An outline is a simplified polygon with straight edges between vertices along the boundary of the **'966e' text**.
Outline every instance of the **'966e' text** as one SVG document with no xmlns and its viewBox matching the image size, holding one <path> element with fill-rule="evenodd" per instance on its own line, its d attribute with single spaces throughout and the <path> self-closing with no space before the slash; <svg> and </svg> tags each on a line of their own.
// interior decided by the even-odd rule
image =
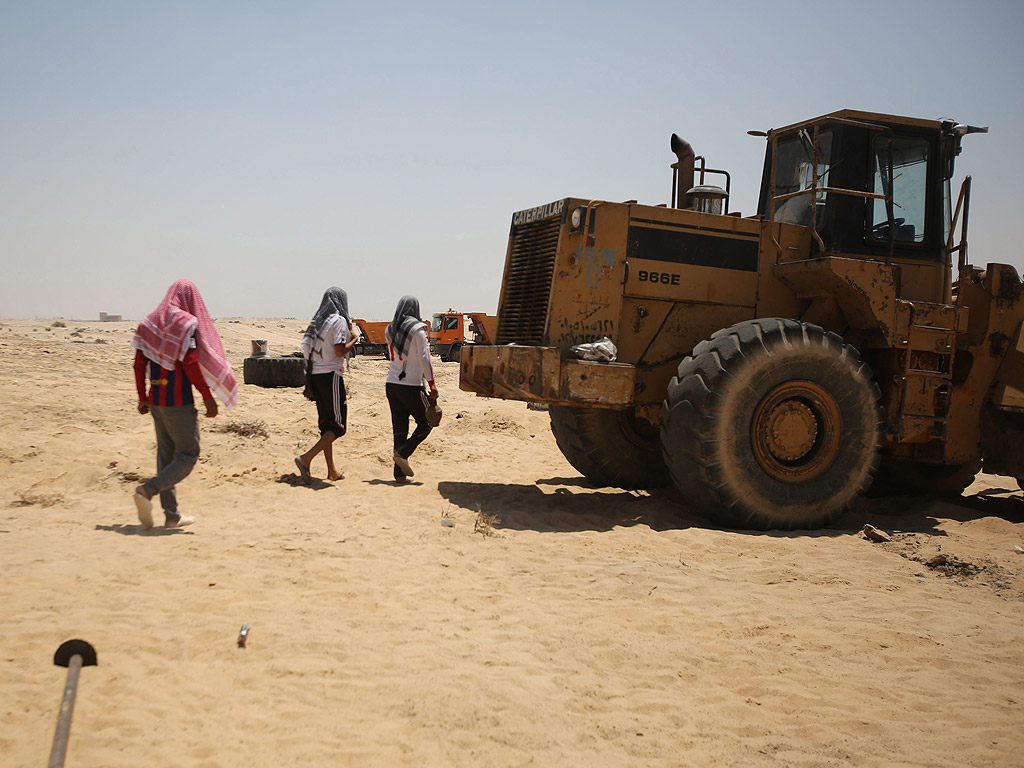
<svg viewBox="0 0 1024 768">
<path fill-rule="evenodd" d="M 667 285 L 680 285 L 680 275 L 676 274 L 643 270 L 638 270 L 637 277 L 640 282 L 645 282 L 662 284 Z"/>
</svg>

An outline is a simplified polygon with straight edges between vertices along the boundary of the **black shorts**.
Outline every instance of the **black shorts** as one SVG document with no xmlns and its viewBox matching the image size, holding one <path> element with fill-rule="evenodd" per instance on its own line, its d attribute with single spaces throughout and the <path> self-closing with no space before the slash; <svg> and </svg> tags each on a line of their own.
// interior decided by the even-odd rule
<svg viewBox="0 0 1024 768">
<path fill-rule="evenodd" d="M 337 372 L 312 374 L 312 384 L 316 399 L 320 435 L 330 432 L 336 437 L 342 437 L 347 431 L 347 402 L 346 391 L 342 375 Z"/>
</svg>

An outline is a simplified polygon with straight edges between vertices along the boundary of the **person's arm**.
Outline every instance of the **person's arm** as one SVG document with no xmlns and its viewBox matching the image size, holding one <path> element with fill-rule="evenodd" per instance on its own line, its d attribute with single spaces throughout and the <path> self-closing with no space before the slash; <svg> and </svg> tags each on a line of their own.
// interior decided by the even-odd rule
<svg viewBox="0 0 1024 768">
<path fill-rule="evenodd" d="M 182 365 L 189 380 L 199 392 L 203 400 L 206 410 L 205 417 L 214 418 L 218 412 L 218 405 L 206 382 L 199 365 L 198 354 L 195 349 L 189 349 L 182 361 Z"/>
<path fill-rule="evenodd" d="M 146 388 L 146 369 L 148 365 L 148 361 L 140 350 L 136 350 L 134 365 L 134 373 L 138 396 L 138 411 L 143 414 L 148 413 L 149 409 Z"/>
<path fill-rule="evenodd" d="M 334 346 L 336 355 L 340 358 L 344 358 L 350 352 L 357 342 L 357 337 L 351 330 L 346 321 L 342 317 L 342 325 L 348 337 L 347 342 L 335 343 Z"/>
<path fill-rule="evenodd" d="M 429 388 L 429 395 L 432 400 L 436 400 L 438 396 L 438 391 L 435 384 L 428 339 L 425 327 L 416 331 L 416 335 L 417 339 L 422 339 L 420 346 L 420 354 L 423 376 L 427 383 Z"/>
<path fill-rule="evenodd" d="M 348 342 L 340 344 L 335 344 L 335 351 L 337 356 L 343 358 L 353 349 L 357 342 L 356 337 L 350 337 Z"/>
</svg>

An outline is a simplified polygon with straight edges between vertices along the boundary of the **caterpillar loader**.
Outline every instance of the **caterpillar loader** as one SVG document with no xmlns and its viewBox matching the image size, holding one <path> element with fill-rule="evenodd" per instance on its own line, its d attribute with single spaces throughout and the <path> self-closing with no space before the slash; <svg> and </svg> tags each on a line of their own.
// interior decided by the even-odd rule
<svg viewBox="0 0 1024 768">
<path fill-rule="evenodd" d="M 1024 291 L 1016 268 L 1002 263 L 972 264 L 967 245 L 971 177 L 953 191 L 954 164 L 965 135 L 988 131 L 961 123 L 843 110 L 756 135 L 767 138 L 757 215 L 745 218 L 729 210 L 730 174 L 708 167 L 687 142 L 672 134 L 673 188 L 669 206 L 570 197 L 513 214 L 500 296 L 495 344 L 463 349 L 459 386 L 478 395 L 547 403 L 556 442 L 570 464 L 595 484 L 634 489 L 675 484 L 686 502 L 722 525 L 758 529 L 826 526 L 862 493 L 963 492 L 979 470 L 1024 480 Z M 580 359 L 581 344 L 610 339 L 617 354 L 611 362 Z"/>
</svg>

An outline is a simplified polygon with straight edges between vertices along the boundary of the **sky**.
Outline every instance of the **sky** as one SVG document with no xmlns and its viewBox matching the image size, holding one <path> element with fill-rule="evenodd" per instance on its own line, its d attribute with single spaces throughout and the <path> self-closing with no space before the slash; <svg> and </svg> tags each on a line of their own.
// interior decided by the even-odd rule
<svg viewBox="0 0 1024 768">
<path fill-rule="evenodd" d="M 310 317 L 331 284 L 347 290 L 353 317 L 389 320 L 400 295 L 416 294 L 425 315 L 445 310 L 496 311 L 511 213 L 566 197 L 668 203 L 671 195 L 670 134 L 677 132 L 712 166 L 732 173 L 732 210 L 754 213 L 766 142 L 745 132 L 782 126 L 842 108 L 989 125 L 990 134 L 966 136 L 954 183 L 971 174 L 970 260 L 1024 265 L 1016 221 L 1024 201 L 1024 155 L 1014 137 L 1024 121 L 1024 3 L 994 1 L 734 2 L 449 2 L 163 1 L 0 0 L 0 318 L 98 318 L 100 311 L 138 320 L 154 308 L 175 278 L 195 281 L 214 316 Z"/>
</svg>

